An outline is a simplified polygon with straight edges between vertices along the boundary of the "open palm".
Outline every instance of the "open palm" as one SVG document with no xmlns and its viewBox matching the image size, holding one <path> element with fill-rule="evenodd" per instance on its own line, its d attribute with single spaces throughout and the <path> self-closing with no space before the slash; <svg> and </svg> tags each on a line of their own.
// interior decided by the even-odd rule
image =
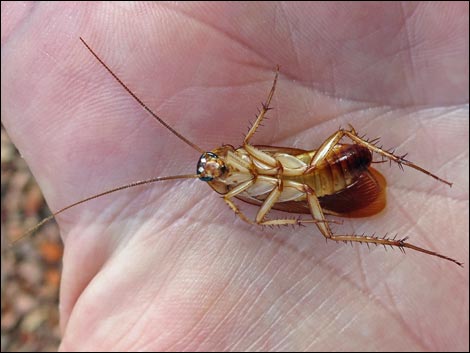
<svg viewBox="0 0 470 353">
<path fill-rule="evenodd" d="M 410 152 L 410 160 L 455 183 L 452 189 L 418 172 L 382 165 L 378 167 L 388 179 L 388 207 L 379 215 L 334 226 L 343 233 L 394 233 L 411 237 L 412 242 L 468 263 L 468 6 L 464 4 L 375 4 L 192 3 L 188 4 L 43 4 L 31 9 L 12 7 L 2 22 L 2 121 L 38 180 L 52 210 L 113 187 L 150 177 L 194 173 L 199 155 L 153 120 L 113 79 L 78 40 L 81 36 L 144 102 L 191 141 L 208 150 L 225 142 L 237 146 L 272 84 L 276 63 L 282 69 L 269 118 L 253 139 L 253 143 L 313 149 L 340 126 L 350 123 L 361 133 L 380 138 L 385 147 L 397 147 L 400 153 Z M 64 337 L 61 349 L 144 350 L 468 350 L 468 271 L 446 261 L 410 251 L 405 255 L 380 248 L 327 243 L 315 227 L 262 229 L 242 223 L 206 184 L 193 180 L 159 183 L 115 193 L 76 207 L 58 217 L 65 245 L 60 307 Z M 256 211 L 254 206 L 239 204 L 248 213 Z"/>
</svg>

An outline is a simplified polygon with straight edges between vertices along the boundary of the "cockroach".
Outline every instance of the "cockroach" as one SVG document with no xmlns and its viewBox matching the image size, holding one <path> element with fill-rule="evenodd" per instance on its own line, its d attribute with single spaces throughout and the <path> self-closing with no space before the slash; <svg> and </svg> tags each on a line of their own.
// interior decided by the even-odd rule
<svg viewBox="0 0 470 353">
<path fill-rule="evenodd" d="M 349 234 L 333 234 L 329 224 L 338 222 L 326 219 L 326 215 L 355 218 L 372 216 L 380 212 L 385 206 L 386 181 L 382 174 L 371 166 L 373 153 L 382 157 L 381 163 L 387 161 L 397 163 L 400 168 L 407 166 L 427 175 L 451 187 L 451 182 L 446 181 L 401 156 L 377 146 L 377 140 L 369 140 L 359 136 L 352 126 L 347 129 L 338 129 L 315 150 L 304 150 L 296 148 L 253 145 L 251 140 L 269 110 L 279 76 L 279 67 L 277 67 L 272 85 L 267 98 L 245 137 L 241 147 L 235 148 L 230 145 L 223 145 L 207 152 L 178 132 L 158 116 L 127 87 L 125 83 L 112 71 L 84 40 L 79 38 L 84 45 L 97 60 L 114 78 L 151 116 L 182 141 L 201 153 L 195 174 L 158 177 L 123 185 L 89 197 L 62 208 L 43 220 L 24 234 L 20 239 L 33 232 L 56 216 L 71 208 L 94 199 L 122 190 L 137 186 L 168 180 L 197 178 L 205 182 L 215 191 L 222 196 L 223 200 L 240 219 L 248 223 L 263 226 L 300 225 L 314 223 L 327 240 L 388 246 L 402 250 L 410 249 L 450 261 L 462 267 L 461 262 L 436 252 L 422 248 L 407 242 L 408 237 L 398 239 L 384 236 Z M 259 206 L 255 219 L 251 221 L 239 208 L 234 199 Z M 288 218 L 268 219 L 267 215 L 273 209 L 298 215 L 307 214 L 312 218 Z M 342 143 L 343 138 L 348 138 L 351 143 Z"/>
</svg>

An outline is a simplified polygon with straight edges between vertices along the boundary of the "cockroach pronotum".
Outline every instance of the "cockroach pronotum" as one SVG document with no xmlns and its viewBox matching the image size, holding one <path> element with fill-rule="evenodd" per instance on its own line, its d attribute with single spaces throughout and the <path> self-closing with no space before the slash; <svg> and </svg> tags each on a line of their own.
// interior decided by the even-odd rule
<svg viewBox="0 0 470 353">
<path fill-rule="evenodd" d="M 75 206 L 108 194 L 136 186 L 167 180 L 198 178 L 206 183 L 221 196 L 225 202 L 236 215 L 246 223 L 264 226 L 299 225 L 314 223 L 326 239 L 345 242 L 354 242 L 387 246 L 398 248 L 404 252 L 405 248 L 441 258 L 462 266 L 461 262 L 436 252 L 422 248 L 407 242 L 408 237 L 398 239 L 384 236 L 347 234 L 343 235 L 333 234 L 329 224 L 336 221 L 327 220 L 325 215 L 357 218 L 375 215 L 385 207 L 385 196 L 386 182 L 384 177 L 371 166 L 373 152 L 382 157 L 381 162 L 396 162 L 401 169 L 406 165 L 452 187 L 450 182 L 444 180 L 401 156 L 377 146 L 377 140 L 368 140 L 358 135 L 352 125 L 347 129 L 339 129 L 329 137 L 315 150 L 305 150 L 287 147 L 276 147 L 251 144 L 251 140 L 270 107 L 279 75 L 279 67 L 277 67 L 270 92 L 257 117 L 244 139 L 241 147 L 235 148 L 230 145 L 223 145 L 207 152 L 180 134 L 157 115 L 131 91 L 81 37 L 80 39 L 85 46 L 98 61 L 131 96 L 155 119 L 181 140 L 202 154 L 197 164 L 197 173 L 193 174 L 159 177 L 127 184 L 89 197 L 62 208 L 43 220 L 24 234 L 20 239 L 28 235 L 59 214 Z M 234 198 L 260 207 L 254 220 L 249 219 L 234 202 Z M 291 218 L 269 219 L 265 216 L 273 209 L 295 214 L 309 214 L 311 218 Z M 352 143 L 340 143 L 344 138 L 348 138 Z"/>
</svg>

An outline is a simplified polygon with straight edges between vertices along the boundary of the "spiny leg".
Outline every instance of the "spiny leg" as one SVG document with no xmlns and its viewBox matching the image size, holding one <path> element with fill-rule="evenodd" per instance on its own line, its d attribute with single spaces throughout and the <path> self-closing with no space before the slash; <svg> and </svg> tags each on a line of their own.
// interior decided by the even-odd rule
<svg viewBox="0 0 470 353">
<path fill-rule="evenodd" d="M 452 262 L 462 267 L 463 267 L 463 263 L 451 258 L 433 251 L 422 248 L 412 244 L 406 242 L 408 237 L 401 239 L 382 237 L 382 238 L 374 236 L 356 235 L 334 235 L 330 238 L 335 241 L 352 242 L 356 242 L 369 244 L 370 243 L 377 245 L 389 246 L 393 247 L 397 247 L 404 252 L 404 248 L 407 248 L 430 255 L 438 257 Z"/>
<path fill-rule="evenodd" d="M 271 109 L 269 108 L 271 101 L 274 94 L 278 78 L 279 72 L 279 66 L 277 66 L 276 69 L 275 76 L 271 90 L 265 103 L 262 103 L 262 108 L 259 113 L 255 121 L 248 132 L 244 140 L 244 145 L 249 143 L 249 141 L 255 133 L 257 129 L 260 125 L 267 111 Z"/>
<path fill-rule="evenodd" d="M 352 140 L 358 144 L 363 146 L 374 152 L 395 162 L 401 167 L 401 165 L 405 165 L 419 171 L 432 177 L 433 178 L 450 186 L 452 186 L 452 183 L 445 180 L 435 175 L 421 167 L 403 158 L 407 155 L 401 156 L 397 156 L 376 146 L 372 143 L 366 141 L 355 134 L 347 130 L 343 130 L 344 135 L 348 136 Z"/>
<path fill-rule="evenodd" d="M 361 146 L 365 147 L 371 151 L 376 153 L 397 163 L 402 169 L 402 165 L 406 165 L 450 186 L 453 184 L 441 178 L 405 159 L 404 156 L 397 156 L 374 145 L 374 143 L 367 141 L 358 136 L 356 132 L 352 126 L 350 126 L 350 131 L 342 129 L 339 130 L 331 136 L 322 144 L 313 158 L 311 164 L 306 173 L 312 171 L 330 152 L 335 145 L 345 136 L 349 137 L 352 141 Z"/>
<path fill-rule="evenodd" d="M 256 223 L 248 218 L 239 208 L 231 199 L 224 196 L 223 198 L 224 200 L 232 210 L 239 218 L 247 223 L 254 225 L 256 224 Z"/>
<path fill-rule="evenodd" d="M 305 220 L 297 218 L 291 219 L 281 219 L 265 220 L 264 217 L 272 208 L 279 198 L 282 188 L 282 180 L 276 180 L 277 184 L 270 193 L 261 206 L 254 221 L 250 220 L 231 199 L 251 187 L 255 183 L 255 179 L 253 179 L 240 184 L 225 195 L 224 195 L 223 199 L 239 218 L 248 223 L 254 225 L 268 226 L 295 225 L 300 225 L 308 223 L 329 222 L 326 220 L 321 220 L 321 221 L 309 219 Z M 333 223 L 341 223 L 336 221 L 329 221 Z"/>
<path fill-rule="evenodd" d="M 297 225 L 301 225 L 309 223 L 313 223 L 324 222 L 310 219 L 301 219 L 297 218 L 289 219 L 279 219 L 267 220 L 259 222 L 254 221 L 248 218 L 230 198 L 224 198 L 223 199 L 239 218 L 247 223 L 252 225 L 271 226 Z M 325 221 L 326 222 L 341 223 L 334 221 Z"/>
<path fill-rule="evenodd" d="M 330 239 L 335 241 L 350 242 L 356 242 L 360 243 L 380 245 L 400 248 L 404 253 L 404 248 L 408 248 L 420 252 L 450 261 L 462 267 L 464 267 L 462 263 L 456 260 L 433 251 L 422 248 L 407 242 L 408 237 L 401 239 L 382 237 L 382 238 L 374 236 L 360 235 L 333 235 L 329 226 L 326 222 L 316 224 L 319 229 L 325 237 L 326 239 Z M 325 219 L 320 203 L 313 190 L 306 185 L 305 190 L 307 194 L 307 199 L 312 215 L 314 219 Z"/>
</svg>

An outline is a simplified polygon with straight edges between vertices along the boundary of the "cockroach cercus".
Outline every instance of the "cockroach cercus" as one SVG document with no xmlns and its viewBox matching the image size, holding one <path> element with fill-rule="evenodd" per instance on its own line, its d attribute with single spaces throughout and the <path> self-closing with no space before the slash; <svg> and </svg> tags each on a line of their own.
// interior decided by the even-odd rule
<svg viewBox="0 0 470 353">
<path fill-rule="evenodd" d="M 399 167 L 408 166 L 450 186 L 450 182 L 444 180 L 406 159 L 391 152 L 378 147 L 375 140 L 367 140 L 359 136 L 351 125 L 348 129 L 338 129 L 315 150 L 304 150 L 295 148 L 252 145 L 251 140 L 268 110 L 275 90 L 279 72 L 277 68 L 271 90 L 256 119 L 244 139 L 241 147 L 235 148 L 230 145 L 223 145 L 207 152 L 180 134 L 159 117 L 132 92 L 101 59 L 81 37 L 80 40 L 99 62 L 134 99 L 156 120 L 184 142 L 202 154 L 198 161 L 196 174 L 159 177 L 127 184 L 92 196 L 72 204 L 57 211 L 26 232 L 20 239 L 34 231 L 57 215 L 71 208 L 86 202 L 117 191 L 141 185 L 167 180 L 198 178 L 206 183 L 219 194 L 234 213 L 245 222 L 263 226 L 315 224 L 326 239 L 343 242 L 372 244 L 399 248 L 403 253 L 405 248 L 441 258 L 462 266 L 461 262 L 431 250 L 422 248 L 407 242 L 407 237 L 401 239 L 371 235 L 343 234 L 334 234 L 328 224 L 335 221 L 327 220 L 325 216 L 330 215 L 341 217 L 365 217 L 377 214 L 385 207 L 386 180 L 376 169 L 371 167 L 373 153 L 378 154 L 385 161 L 396 162 Z M 233 200 L 236 199 L 259 206 L 255 219 L 251 221 Z M 267 214 L 273 209 L 299 215 L 308 214 L 310 218 L 290 218 L 268 219 Z M 350 139 L 349 143 L 342 142 L 343 138 Z"/>
</svg>

